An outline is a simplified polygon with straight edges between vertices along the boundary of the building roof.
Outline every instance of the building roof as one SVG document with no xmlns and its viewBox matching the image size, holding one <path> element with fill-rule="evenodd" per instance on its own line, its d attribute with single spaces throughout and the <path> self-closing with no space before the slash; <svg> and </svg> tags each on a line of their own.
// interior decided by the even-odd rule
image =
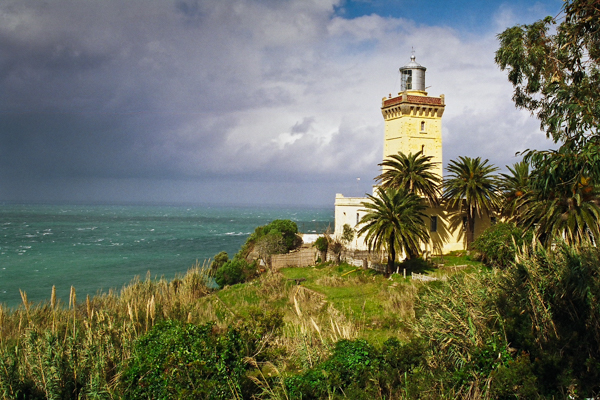
<svg viewBox="0 0 600 400">
<path fill-rule="evenodd" d="M 390 99 L 384 100 L 383 105 L 384 108 L 396 105 L 404 102 L 407 103 L 419 104 L 432 105 L 436 105 L 440 106 L 444 105 L 441 97 L 415 96 L 417 95 L 406 95 L 406 101 L 403 95 Z"/>
</svg>

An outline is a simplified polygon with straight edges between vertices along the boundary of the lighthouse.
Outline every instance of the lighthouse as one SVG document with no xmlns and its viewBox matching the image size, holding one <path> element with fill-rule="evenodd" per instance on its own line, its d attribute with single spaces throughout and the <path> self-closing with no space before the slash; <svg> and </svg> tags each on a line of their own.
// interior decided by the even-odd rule
<svg viewBox="0 0 600 400">
<path fill-rule="evenodd" d="M 381 111 L 385 122 L 383 160 L 400 152 L 405 154 L 421 152 L 426 156 L 431 156 L 436 166 L 435 173 L 442 177 L 442 117 L 445 107 L 445 99 L 443 94 L 438 97 L 427 96 L 425 82 L 426 68 L 418 63 L 413 54 L 409 63 L 399 69 L 401 80 L 401 91 L 395 96 L 390 95 L 382 99 Z"/>
</svg>

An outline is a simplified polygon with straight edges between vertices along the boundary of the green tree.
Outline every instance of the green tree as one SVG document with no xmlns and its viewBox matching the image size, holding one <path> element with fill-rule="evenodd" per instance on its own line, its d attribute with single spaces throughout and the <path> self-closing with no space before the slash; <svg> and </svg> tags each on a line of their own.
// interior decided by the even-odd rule
<svg viewBox="0 0 600 400">
<path fill-rule="evenodd" d="M 226 262 L 216 271 L 215 280 L 218 285 L 222 287 L 226 285 L 233 285 L 239 283 L 245 282 L 256 275 L 256 262 L 248 263 L 244 258 L 233 257 L 235 258 Z"/>
<path fill-rule="evenodd" d="M 348 224 L 344 224 L 343 227 L 343 231 L 342 235 L 341 240 L 344 245 L 347 245 L 352 242 L 353 238 L 354 240 L 355 233 L 354 229 Z"/>
<path fill-rule="evenodd" d="M 433 156 L 424 156 L 421 152 L 405 154 L 400 152 L 391 156 L 379 164 L 382 168 L 383 172 L 375 178 L 385 188 L 392 187 L 397 188 L 401 188 L 426 198 L 430 204 L 434 205 L 439 203 L 440 193 L 441 177 L 436 174 L 432 171 L 436 163 L 432 162 Z"/>
<path fill-rule="evenodd" d="M 428 217 L 423 213 L 426 207 L 421 198 L 414 194 L 402 188 L 398 189 L 392 188 L 378 188 L 375 196 L 367 195 L 369 201 L 361 203 L 367 212 L 361 219 L 359 225 L 358 236 L 365 236 L 365 241 L 370 251 L 388 251 L 387 275 L 392 272 L 396 258 L 396 251 L 404 251 L 409 258 L 420 252 L 420 244 L 429 240 L 429 234 L 424 224 L 424 219 Z"/>
<path fill-rule="evenodd" d="M 558 150 L 539 151 L 533 150 L 525 152 L 524 160 L 529 161 L 533 169 L 531 177 L 532 193 L 525 197 L 526 212 L 519 222 L 535 228 L 537 236 L 546 244 L 551 244 L 555 236 L 561 236 L 569 243 L 576 243 L 587 237 L 598 239 L 598 201 L 597 188 L 600 181 L 600 82 L 600 9 L 597 1 L 583 0 L 567 0 L 564 4 L 560 14 L 555 17 L 548 17 L 529 25 L 519 25 L 509 28 L 499 35 L 500 45 L 495 60 L 502 70 L 508 70 L 508 78 L 514 87 L 514 99 L 516 107 L 528 110 L 540 120 L 542 128 L 548 137 L 561 144 Z"/>
<path fill-rule="evenodd" d="M 218 269 L 222 266 L 229 260 L 228 256 L 228 252 L 222 251 L 215 255 L 213 260 L 210 265 L 210 269 L 212 274 L 214 275 Z"/>
<path fill-rule="evenodd" d="M 588 157 L 569 146 L 562 146 L 558 150 L 540 151 L 528 156 L 535 167 L 531 175 L 531 189 L 523 199 L 522 211 L 515 220 L 519 224 L 534 231 L 535 235 L 544 245 L 549 246 L 558 238 L 569 244 L 578 244 L 591 238 L 597 242 L 600 237 L 600 195 Z"/>
<path fill-rule="evenodd" d="M 473 158 L 460 156 L 458 161 L 451 160 L 446 170 L 451 174 L 444 181 L 443 185 L 444 189 L 443 199 L 448 201 L 451 207 L 459 206 L 458 212 L 458 216 L 462 215 L 466 213 L 466 230 L 467 248 L 469 248 L 474 239 L 474 225 L 476 215 L 481 217 L 484 213 L 488 215 L 498 208 L 500 197 L 498 193 L 497 178 L 494 174 L 498 167 L 488 164 L 488 160 L 481 161 L 480 157 Z"/>
<path fill-rule="evenodd" d="M 283 245 L 282 247 L 278 246 L 274 251 L 268 254 L 283 254 L 301 245 L 302 241 L 298 234 L 298 228 L 296 223 L 290 220 L 281 220 L 277 219 L 266 225 L 257 227 L 253 233 L 247 238 L 246 242 L 241 248 L 235 257 L 247 258 L 256 247 L 257 245 L 261 245 L 261 238 L 271 235 L 273 237 L 262 241 L 271 244 L 277 241 L 274 237 L 280 238 Z M 266 246 L 273 249 L 273 246 Z M 262 243 L 264 246 L 266 243 Z"/>
<path fill-rule="evenodd" d="M 526 195 L 531 192 L 530 171 L 530 167 L 528 161 L 522 161 L 507 167 L 510 173 L 509 174 L 501 173 L 499 180 L 499 188 L 504 198 L 502 205 L 502 214 L 508 218 L 510 218 L 518 215 L 521 210 Z"/>
<path fill-rule="evenodd" d="M 254 249 L 259 255 L 259 256 L 263 261 L 265 265 L 271 268 L 271 256 L 274 254 L 282 254 L 287 253 L 288 249 L 286 245 L 284 237 L 276 231 L 272 231 L 267 234 L 261 237 L 257 240 L 255 244 Z"/>
<path fill-rule="evenodd" d="M 573 141 L 581 145 L 590 140 L 597 141 L 600 134 L 600 96 L 598 90 L 600 85 L 600 8 L 595 0 L 566 0 L 560 14 L 555 17 L 548 17 L 529 25 L 517 25 L 507 29 L 498 35 L 500 46 L 495 55 L 495 61 L 502 70 L 508 70 L 508 78 L 514 87 L 513 99 L 517 107 L 528 110 L 540 120 L 542 130 L 556 142 L 565 142 Z"/>
</svg>

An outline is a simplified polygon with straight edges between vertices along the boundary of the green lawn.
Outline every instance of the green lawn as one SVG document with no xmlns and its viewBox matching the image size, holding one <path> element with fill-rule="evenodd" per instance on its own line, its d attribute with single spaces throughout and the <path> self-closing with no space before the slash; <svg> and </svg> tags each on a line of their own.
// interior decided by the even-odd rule
<svg viewBox="0 0 600 400">
<path fill-rule="evenodd" d="M 420 287 L 429 283 L 411 279 L 409 270 L 406 278 L 402 278 L 402 266 L 399 274 L 394 274 L 387 280 L 383 275 L 372 270 L 366 270 L 343 263 L 338 266 L 327 263 L 311 267 L 299 267 L 283 268 L 276 274 L 266 273 L 250 283 L 234 285 L 223 289 L 204 299 L 207 307 L 213 307 L 215 318 L 226 324 L 249 316 L 257 310 L 280 312 L 290 324 L 298 323 L 297 312 L 294 303 L 294 295 L 297 291 L 296 284 L 317 294 L 312 304 L 301 304 L 300 309 L 306 309 L 315 320 L 322 324 L 329 324 L 331 311 L 341 314 L 346 322 L 353 325 L 357 336 L 376 342 L 381 342 L 390 337 L 406 337 L 410 331 L 410 325 L 414 318 L 414 299 Z M 480 263 L 470 260 L 464 255 L 450 255 L 444 257 L 444 267 L 419 269 L 420 273 L 438 278 L 479 267 Z M 467 265 L 470 267 L 455 269 L 455 265 Z"/>
</svg>

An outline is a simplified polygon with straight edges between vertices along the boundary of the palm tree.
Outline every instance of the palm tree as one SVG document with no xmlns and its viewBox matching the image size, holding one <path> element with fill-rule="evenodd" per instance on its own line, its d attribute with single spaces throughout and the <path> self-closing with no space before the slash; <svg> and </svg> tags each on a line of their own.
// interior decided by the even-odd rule
<svg viewBox="0 0 600 400">
<path fill-rule="evenodd" d="M 381 186 L 385 188 L 392 187 L 401 188 L 426 198 L 431 205 L 439 204 L 441 177 L 432 171 L 436 163 L 432 162 L 433 156 L 424 156 L 422 152 L 405 154 L 400 152 L 391 156 L 380 164 L 383 171 L 375 180 L 381 182 Z"/>
<path fill-rule="evenodd" d="M 523 206 L 525 200 L 531 192 L 530 166 L 527 161 L 516 162 L 512 167 L 506 166 L 511 174 L 500 173 L 499 188 L 503 195 L 502 214 L 508 218 L 517 219 L 519 214 L 524 212 Z"/>
<path fill-rule="evenodd" d="M 497 209 L 500 202 L 500 198 L 497 185 L 497 177 L 493 174 L 498 168 L 489 164 L 487 159 L 482 162 L 480 157 L 473 158 L 460 156 L 458 161 L 452 159 L 446 169 L 450 174 L 444 181 L 443 188 L 444 188 L 443 199 L 448 201 L 451 207 L 455 207 L 459 204 L 459 212 L 461 216 L 466 211 L 466 227 L 467 248 L 469 248 L 474 239 L 474 229 L 475 215 L 480 216 L 484 213 L 489 215 L 493 210 Z"/>
<path fill-rule="evenodd" d="M 527 156 L 535 167 L 530 176 L 530 190 L 523 199 L 520 215 L 516 218 L 516 222 L 528 229 L 533 229 L 536 236 L 544 246 L 550 246 L 557 237 L 562 239 L 568 244 L 579 244 L 590 239 L 596 244 L 600 238 L 600 189 L 597 184 L 598 180 L 596 154 L 586 154 L 562 145 L 561 149 L 538 152 L 533 156 Z"/>
<path fill-rule="evenodd" d="M 375 196 L 367 195 L 369 201 L 361 203 L 367 212 L 360 220 L 359 236 L 365 235 L 365 241 L 370 251 L 378 251 L 387 250 L 388 258 L 386 276 L 392 272 L 396 257 L 396 251 L 404 251 L 409 257 L 419 253 L 421 243 L 429 240 L 429 234 L 424 224 L 424 211 L 426 207 L 421 198 L 405 189 L 385 188 L 378 187 Z"/>
</svg>

